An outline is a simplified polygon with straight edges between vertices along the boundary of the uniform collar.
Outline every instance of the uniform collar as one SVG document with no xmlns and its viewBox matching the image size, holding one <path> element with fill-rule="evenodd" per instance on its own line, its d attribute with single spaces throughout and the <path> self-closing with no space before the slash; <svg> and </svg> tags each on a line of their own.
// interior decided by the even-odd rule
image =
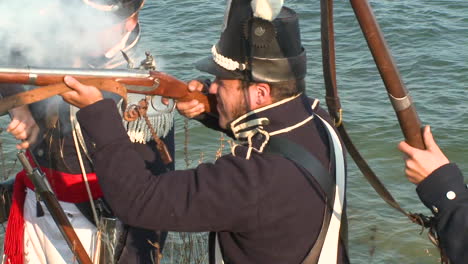
<svg viewBox="0 0 468 264">
<path fill-rule="evenodd" d="M 313 109 L 319 105 L 319 100 L 314 100 L 311 105 L 309 100 L 302 92 L 301 94 L 281 100 L 272 104 L 256 109 L 241 116 L 230 123 L 230 128 L 235 138 L 243 145 L 247 145 L 262 153 L 268 141 L 271 136 L 287 133 L 306 124 L 313 119 Z"/>
</svg>

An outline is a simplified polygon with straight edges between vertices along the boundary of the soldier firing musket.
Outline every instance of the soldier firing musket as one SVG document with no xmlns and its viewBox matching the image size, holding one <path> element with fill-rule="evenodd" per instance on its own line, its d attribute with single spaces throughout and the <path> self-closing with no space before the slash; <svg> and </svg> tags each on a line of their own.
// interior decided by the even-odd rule
<svg viewBox="0 0 468 264">
<path fill-rule="evenodd" d="M 74 73 L 104 72 L 117 74 L 116 67 L 124 67 L 135 59 L 135 50 L 140 38 L 139 10 L 143 7 L 144 0 L 80 1 L 44 1 L 40 2 L 21 0 L 10 6 L 4 2 L 0 12 L 16 12 L 15 22 L 22 25 L 17 35 L 1 40 L 4 45 L 1 65 L 8 65 L 10 77 L 24 76 L 15 81 L 4 79 L 0 83 L 0 93 L 5 98 L 2 102 L 3 113 L 9 110 L 12 114 L 12 121 L 6 130 L 22 141 L 18 145 L 18 149 L 30 148 L 29 152 L 35 157 L 39 169 L 43 171 L 60 205 L 69 219 L 90 259 L 95 263 L 149 263 L 158 261 L 167 233 L 124 225 L 111 212 L 103 199 L 90 157 L 95 149 L 82 132 L 75 119 L 76 110 L 53 97 L 39 102 L 33 102 L 63 92 L 63 76 L 49 75 L 48 83 L 53 86 L 28 89 L 12 83 L 42 85 L 41 73 L 10 66 L 20 64 L 53 67 L 69 68 Z M 28 263 L 72 263 L 76 258 L 76 253 L 67 246 L 46 207 L 43 215 L 37 213 L 37 200 L 27 173 L 23 170 L 16 178 L 17 191 L 13 195 L 13 205 L 18 209 L 10 212 L 5 242 L 5 260 L 15 264 Z M 104 80 L 102 75 L 91 80 L 94 84 L 112 84 L 120 93 L 106 93 L 118 103 L 124 97 L 128 105 L 120 104 L 123 123 L 135 147 L 150 169 L 156 172 L 170 171 L 174 168 L 173 102 L 168 106 L 161 103 L 158 95 L 141 93 L 135 94 L 128 84 L 118 83 L 124 77 Z M 146 87 L 164 86 L 167 75 L 160 73 L 157 78 L 151 76 L 150 72 L 155 66 L 153 58 L 147 53 L 146 68 Z M 47 41 L 22 40 L 18 36 L 30 36 L 37 25 L 41 25 L 42 36 L 46 36 Z M 141 82 L 141 70 L 124 69 L 127 79 L 132 79 L 130 75 L 140 71 L 138 77 Z M 165 155 L 156 154 L 157 149 L 164 149 Z M 124 113 L 132 113 L 131 118 L 123 119 Z M 17 5 L 22 7 L 18 12 L 10 9 Z M 11 69 L 18 70 L 13 75 Z M 47 237 L 43 241 L 37 237 Z M 2 17 L 10 17 L 6 13 Z M 129 89 L 128 94 L 124 85 Z"/>
</svg>

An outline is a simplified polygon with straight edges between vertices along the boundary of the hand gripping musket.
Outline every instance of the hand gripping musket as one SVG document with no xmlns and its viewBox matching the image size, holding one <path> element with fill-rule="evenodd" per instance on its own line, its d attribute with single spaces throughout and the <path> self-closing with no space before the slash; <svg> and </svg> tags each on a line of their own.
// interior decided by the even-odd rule
<svg viewBox="0 0 468 264">
<path fill-rule="evenodd" d="M 362 30 L 386 88 L 388 95 L 398 119 L 401 129 L 408 144 L 419 149 L 425 149 L 425 145 L 422 136 L 421 123 L 411 98 L 404 84 L 393 59 L 374 15 L 371 7 L 367 0 L 351 0 L 351 4 Z M 408 217 L 417 223 L 429 228 L 429 238 L 437 247 L 441 256 L 441 263 L 449 263 L 447 256 L 439 246 L 438 238 L 432 223 L 432 217 L 428 217 L 421 214 L 409 214 Z"/>
<path fill-rule="evenodd" d="M 323 70 L 326 90 L 326 101 L 330 115 L 334 118 L 336 126 L 348 151 L 366 179 L 380 196 L 385 201 L 392 207 L 405 215 L 412 221 L 422 226 L 429 228 L 429 233 L 431 241 L 437 246 L 431 222 L 431 218 L 420 214 L 408 212 L 400 206 L 366 162 L 354 145 L 344 126 L 342 111 L 337 89 L 333 21 L 333 0 L 321 0 L 321 25 Z M 371 8 L 366 0 L 351 0 L 351 3 L 378 68 L 387 89 L 388 94 L 398 118 L 402 130 L 406 140 L 410 145 L 423 149 L 425 148 L 421 134 L 421 124 L 414 106 L 395 65 Z M 444 256 L 441 254 L 443 261 Z"/>
<path fill-rule="evenodd" d="M 37 168 L 33 168 L 30 163 L 24 152 L 20 151 L 17 155 L 19 160 L 23 166 L 29 179 L 30 179 L 34 186 L 36 195 L 39 195 L 40 200 L 43 201 L 50 213 L 68 245 L 70 249 L 76 257 L 79 263 L 84 264 L 92 264 L 91 260 L 79 239 L 65 213 L 61 207 L 57 199 L 52 191 L 48 182 L 44 174 Z"/>
<path fill-rule="evenodd" d="M 112 70 L 108 69 L 42 68 L 10 68 L 0 67 L 0 83 L 10 83 L 34 85 L 43 87 L 38 88 L 0 99 L 0 116 L 13 108 L 43 100 L 55 95 L 60 94 L 71 90 L 63 82 L 64 76 L 71 76 L 86 85 L 96 86 L 99 89 L 104 90 L 118 94 L 123 98 L 122 110 L 125 111 L 126 105 L 126 92 L 147 95 L 157 95 L 174 99 L 178 101 L 189 101 L 195 99 L 205 105 L 205 112 L 216 112 L 216 98 L 212 95 L 208 95 L 198 92 L 190 92 L 186 83 L 179 80 L 174 77 L 159 71 L 152 70 L 132 69 L 120 69 Z M 163 142 L 156 137 L 157 148 L 160 153 L 162 160 L 165 164 L 171 163 L 172 159 L 167 148 Z M 144 63 L 152 63 L 145 60 Z"/>
</svg>

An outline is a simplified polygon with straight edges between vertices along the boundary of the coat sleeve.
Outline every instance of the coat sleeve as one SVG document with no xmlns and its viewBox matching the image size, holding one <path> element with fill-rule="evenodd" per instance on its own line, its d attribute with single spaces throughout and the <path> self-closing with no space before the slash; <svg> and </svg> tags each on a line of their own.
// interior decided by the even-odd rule
<svg viewBox="0 0 468 264">
<path fill-rule="evenodd" d="M 439 168 L 418 185 L 417 190 L 419 196 L 422 202 L 433 212 L 436 223 L 436 229 L 440 242 L 440 246 L 444 249 L 452 263 L 468 263 L 468 252 L 467 248 L 468 242 L 468 190 L 461 172 L 455 164 L 448 164 Z"/>
<path fill-rule="evenodd" d="M 0 83 L 0 97 L 5 97 L 19 93 L 25 91 L 25 89 L 22 85 L 14 84 L 8 84 Z"/>
<path fill-rule="evenodd" d="M 168 172 L 160 175 L 152 175 L 145 167 L 144 162 L 134 149 L 122 125 L 121 118 L 116 109 L 115 103 L 108 99 L 104 99 L 79 111 L 77 117 L 84 131 L 97 146 L 93 158 L 96 172 L 106 200 L 110 205 L 117 217 L 127 224 L 154 230 L 185 231 L 215 231 L 228 229 L 242 232 L 246 228 L 252 228 L 256 223 L 250 221 L 249 226 L 245 226 L 246 219 L 256 219 L 257 211 L 257 192 L 253 191 L 259 185 L 254 175 L 258 174 L 259 168 L 240 158 L 229 156 L 220 158 L 213 164 L 202 164 L 194 169 Z"/>
</svg>

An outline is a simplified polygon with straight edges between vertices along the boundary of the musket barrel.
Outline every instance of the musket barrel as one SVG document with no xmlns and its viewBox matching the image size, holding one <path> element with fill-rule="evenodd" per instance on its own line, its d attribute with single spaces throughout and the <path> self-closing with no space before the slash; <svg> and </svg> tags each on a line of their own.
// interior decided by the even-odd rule
<svg viewBox="0 0 468 264">
<path fill-rule="evenodd" d="M 150 75 L 148 71 L 132 69 L 88 69 L 66 68 L 40 68 L 32 67 L 20 68 L 4 67 L 0 67 L 0 74 L 16 74 L 20 75 L 24 74 L 35 75 L 57 75 L 64 76 L 68 75 L 75 76 L 107 77 L 145 78 L 150 77 Z"/>
<path fill-rule="evenodd" d="M 399 73 L 398 69 L 388 48 L 382 33 L 374 15 L 371 7 L 367 0 L 351 0 L 351 4 L 358 20 L 369 47 L 386 88 L 399 122 L 402 131 L 409 145 L 422 149 L 426 149 L 422 138 L 421 129 L 421 123 L 411 99 Z"/>
<path fill-rule="evenodd" d="M 24 169 L 27 174 L 31 174 L 33 171 L 33 169 L 31 165 L 27 159 L 26 155 L 23 154 L 25 153 L 20 153 L 17 155 L 18 159 L 23 166 Z"/>
<path fill-rule="evenodd" d="M 88 79 L 111 79 L 123 84 L 129 85 L 151 87 L 155 88 L 156 84 L 154 78 L 149 71 L 134 69 L 88 69 L 66 68 L 38 68 L 32 67 L 22 68 L 0 67 L 0 83 L 14 83 L 41 86 L 59 83 L 63 83 L 63 77 L 68 75 L 74 77 L 80 81 Z"/>
</svg>

